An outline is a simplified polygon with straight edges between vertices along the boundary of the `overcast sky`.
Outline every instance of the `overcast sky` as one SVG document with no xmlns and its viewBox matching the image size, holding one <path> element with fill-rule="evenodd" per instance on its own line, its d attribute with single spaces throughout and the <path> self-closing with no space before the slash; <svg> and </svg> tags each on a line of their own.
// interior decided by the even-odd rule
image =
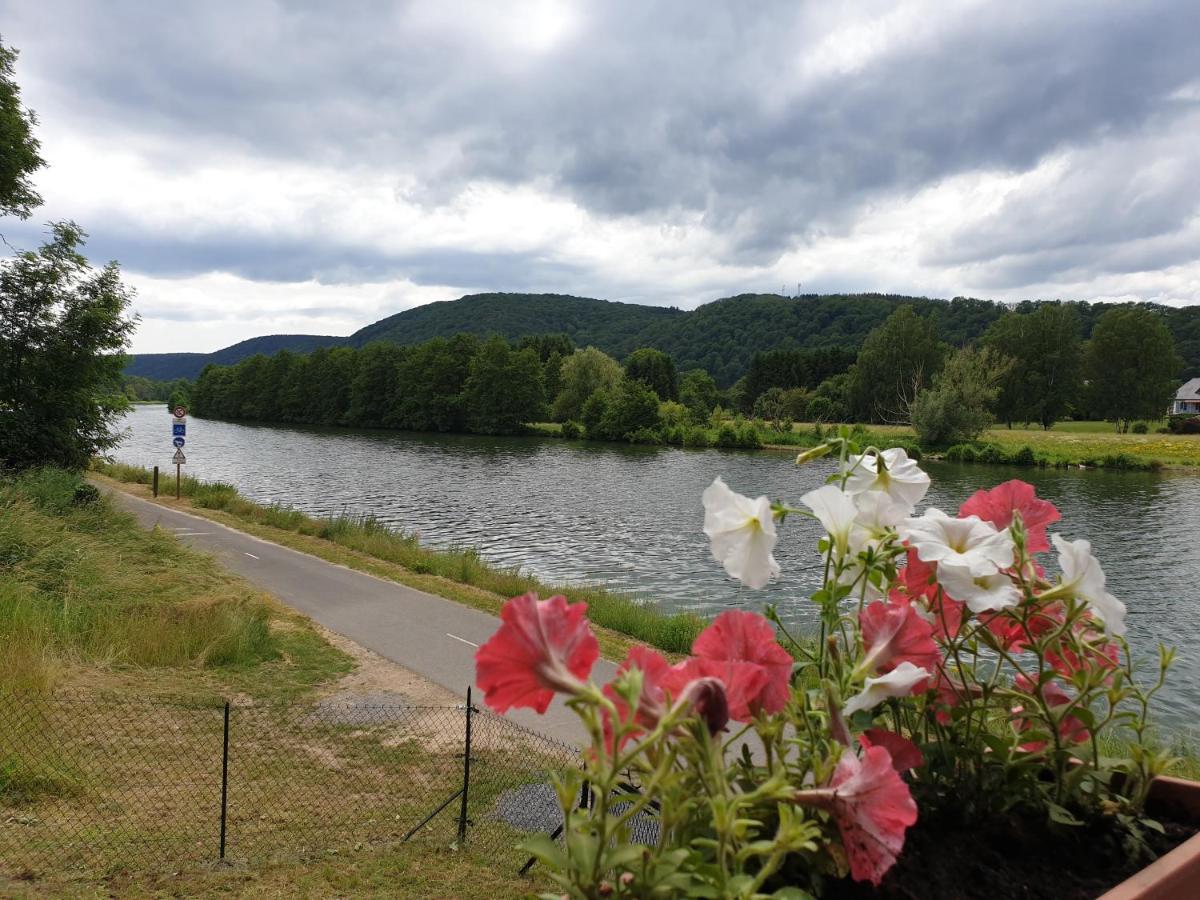
<svg viewBox="0 0 1200 900">
<path fill-rule="evenodd" d="M 31 247 L 50 219 L 73 218 L 88 230 L 93 260 L 118 259 L 138 292 L 136 352 L 215 349 L 250 336 L 284 332 L 343 334 L 404 308 L 484 290 L 557 292 L 691 308 L 721 296 L 748 291 L 885 292 L 996 298 L 1144 299 L 1176 304 L 1200 303 L 1200 3 L 1195 1 L 950 3 L 578 2 L 271 3 L 267 2 L 0 2 L 0 37 L 21 52 L 16 71 L 50 166 L 35 178 L 47 202 L 28 223 L 0 222 L 10 242 Z"/>
</svg>

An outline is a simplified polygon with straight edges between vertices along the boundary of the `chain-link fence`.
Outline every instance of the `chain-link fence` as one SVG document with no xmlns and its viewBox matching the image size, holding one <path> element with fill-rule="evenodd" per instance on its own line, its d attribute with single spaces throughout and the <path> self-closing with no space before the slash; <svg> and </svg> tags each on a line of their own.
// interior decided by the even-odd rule
<svg viewBox="0 0 1200 900">
<path fill-rule="evenodd" d="M 524 833 L 554 831 L 562 820 L 552 774 L 579 765 L 578 751 L 476 707 L 425 707 L 340 699 L 285 704 L 147 699 L 75 694 L 0 694 L 0 873 L 12 876 L 48 871 L 159 870 L 224 859 L 245 862 L 316 858 L 335 853 L 399 845 L 407 840 L 457 843 L 519 866 L 522 860 L 514 846 Z"/>
</svg>

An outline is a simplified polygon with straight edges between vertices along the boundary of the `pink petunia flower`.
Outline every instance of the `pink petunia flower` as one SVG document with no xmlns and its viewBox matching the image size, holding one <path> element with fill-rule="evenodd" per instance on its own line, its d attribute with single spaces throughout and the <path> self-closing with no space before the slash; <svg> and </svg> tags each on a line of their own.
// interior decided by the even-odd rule
<svg viewBox="0 0 1200 900">
<path fill-rule="evenodd" d="M 598 643 L 585 618 L 586 603 L 568 604 L 564 596 L 558 595 L 541 602 L 533 592 L 507 600 L 501 611 L 502 627 L 475 653 L 477 685 L 484 691 L 486 704 L 501 714 L 514 707 L 527 707 L 544 714 L 556 692 L 573 693 L 580 689 L 599 656 Z"/>
<path fill-rule="evenodd" d="M 790 681 L 794 659 L 777 643 L 775 632 L 768 620 L 759 614 L 731 609 L 721 614 L 698 636 L 693 645 L 693 654 L 701 659 L 719 663 L 738 662 L 752 663 L 762 668 L 766 677 L 759 690 L 746 698 L 751 712 L 762 710 L 771 713 L 779 712 L 785 707 L 790 696 Z M 731 716 L 740 721 L 744 720 L 734 713 L 733 691 L 729 690 Z M 719 670 L 704 673 L 723 678 Z M 747 685 L 743 672 L 738 687 Z M 733 686 L 726 680 L 727 691 Z"/>
<path fill-rule="evenodd" d="M 656 726 L 666 711 L 669 700 L 663 688 L 663 680 L 669 677 L 672 667 L 660 653 L 642 645 L 635 645 L 629 649 L 626 658 L 618 668 L 618 675 L 636 668 L 642 673 L 642 686 L 636 708 L 632 710 L 611 684 L 605 685 L 602 692 L 614 703 L 622 725 L 627 725 L 636 722 L 639 727 L 626 735 L 623 743 Z M 612 753 L 614 728 L 609 714 L 605 711 L 603 723 L 605 740 L 608 749 Z"/>
<path fill-rule="evenodd" d="M 856 880 L 869 881 L 878 886 L 903 849 L 906 829 L 917 821 L 917 808 L 909 789 L 896 770 L 889 752 L 883 746 L 871 746 L 866 749 L 861 760 L 850 750 L 843 753 L 827 788 L 797 791 L 795 802 L 827 810 L 838 825 L 850 865 L 851 876 Z"/>
<path fill-rule="evenodd" d="M 1069 714 L 1058 719 L 1058 730 L 1061 740 L 1068 745 L 1080 743 L 1089 739 L 1090 732 L 1081 720 Z M 1052 711 L 1071 703 L 1072 699 L 1056 681 L 1050 681 L 1041 686 L 1040 695 Z M 1040 705 L 1027 714 L 1022 705 L 1012 707 L 1012 712 L 1018 732 L 1023 732 L 1034 726 L 1046 727 Z M 1018 675 L 1014 680 L 1014 687 L 1028 694 L 1039 695 L 1036 683 L 1023 675 Z M 1040 751 L 1048 746 L 1048 741 L 1031 741 L 1019 745 L 1019 749 L 1030 753 Z"/>
<path fill-rule="evenodd" d="M 876 601 L 866 606 L 860 614 L 859 619 L 866 654 L 859 667 L 864 671 L 886 673 L 905 661 L 933 673 L 943 656 L 933 638 L 933 626 L 923 618 L 911 604 Z"/>
<path fill-rule="evenodd" d="M 901 773 L 924 766 L 925 760 L 921 750 L 911 740 L 891 730 L 880 728 L 872 728 L 864 731 L 859 737 L 859 743 L 865 750 L 873 746 L 881 746 L 888 751 L 893 766 L 897 772 Z"/>
<path fill-rule="evenodd" d="M 765 667 L 756 663 L 735 659 L 719 660 L 691 657 L 671 668 L 662 685 L 673 697 L 680 698 L 687 696 L 691 683 L 706 679 L 718 681 L 723 688 L 726 714 L 727 719 L 748 723 L 761 707 L 762 697 L 768 689 L 770 674 Z M 698 714 L 704 715 L 704 710 L 697 709 Z M 710 731 L 715 732 L 709 719 Z"/>
<path fill-rule="evenodd" d="M 989 490 L 979 490 L 962 504 L 958 513 L 962 517 L 974 515 L 1000 529 L 1007 529 L 1012 523 L 1015 512 L 1019 512 L 1027 534 L 1026 547 L 1030 553 L 1044 552 L 1050 548 L 1046 532 L 1046 527 L 1062 518 L 1055 506 L 1048 501 L 1037 498 L 1033 486 L 1025 482 L 1013 479 Z"/>
</svg>

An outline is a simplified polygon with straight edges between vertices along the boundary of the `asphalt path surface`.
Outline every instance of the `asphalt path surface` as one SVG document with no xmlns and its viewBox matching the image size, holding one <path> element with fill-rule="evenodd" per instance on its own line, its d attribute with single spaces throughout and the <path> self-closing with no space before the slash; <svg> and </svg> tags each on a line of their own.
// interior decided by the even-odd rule
<svg viewBox="0 0 1200 900">
<path fill-rule="evenodd" d="M 328 628 L 464 697 L 468 686 L 474 684 L 474 653 L 501 625 L 497 617 L 394 582 L 388 581 L 249 535 L 213 521 L 113 490 L 113 499 L 147 528 L 159 527 L 175 534 L 184 544 L 215 556 L 226 568 Z M 586 742 L 586 734 L 575 715 L 557 699 L 542 717 L 528 710 L 511 710 L 509 717 L 527 728 L 577 746 Z M 616 666 L 605 660 L 598 661 L 592 678 L 601 684 L 615 676 Z M 482 705 L 482 693 L 476 690 L 476 702 Z"/>
</svg>

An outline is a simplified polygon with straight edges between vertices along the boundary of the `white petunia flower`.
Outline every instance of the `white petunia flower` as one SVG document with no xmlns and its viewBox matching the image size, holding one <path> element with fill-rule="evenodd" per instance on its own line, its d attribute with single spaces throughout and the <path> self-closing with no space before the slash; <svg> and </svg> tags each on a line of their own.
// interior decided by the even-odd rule
<svg viewBox="0 0 1200 900">
<path fill-rule="evenodd" d="M 954 518 L 935 508 L 928 508 L 921 517 L 911 518 L 898 525 L 898 533 L 915 550 L 922 561 L 939 563 L 939 573 L 942 564 L 964 567 L 975 577 L 989 576 L 1004 568 L 1010 567 L 1014 563 L 1015 546 L 1008 530 L 1000 531 L 977 516 Z"/>
<path fill-rule="evenodd" d="M 719 477 L 704 491 L 702 499 L 705 510 L 704 533 L 709 537 L 714 558 L 721 563 L 728 574 L 754 589 L 762 588 L 781 571 L 771 552 L 778 540 L 770 501 L 764 496 L 754 499 L 735 493 Z"/>
<path fill-rule="evenodd" d="M 907 505 L 895 500 L 888 494 L 878 491 L 866 491 L 854 495 L 853 500 L 857 510 L 856 523 L 869 534 L 872 539 L 881 540 L 893 529 L 910 514 L 911 510 Z"/>
<path fill-rule="evenodd" d="M 807 493 L 801 497 L 801 502 L 811 510 L 829 535 L 840 554 L 849 551 L 859 512 L 853 499 L 836 486 L 826 485 Z"/>
<path fill-rule="evenodd" d="M 1083 600 L 1104 623 L 1107 631 L 1113 635 L 1123 635 L 1125 631 L 1124 620 L 1127 606 L 1106 590 L 1106 577 L 1099 563 L 1092 553 L 1089 540 L 1068 541 L 1058 534 L 1052 534 L 1051 539 L 1059 555 L 1059 563 L 1062 570 L 1061 585 L 1053 591 L 1066 593 Z"/>
<path fill-rule="evenodd" d="M 919 667 L 908 661 L 903 661 L 884 676 L 866 678 L 864 689 L 848 701 L 844 708 L 843 713 L 847 718 L 860 710 L 872 709 L 887 698 L 909 696 L 915 688 L 929 680 L 930 674 L 926 669 Z"/>
<path fill-rule="evenodd" d="M 1020 602 L 1021 593 L 1008 576 L 999 572 L 989 575 L 975 576 L 965 567 L 940 562 L 937 571 L 938 581 L 952 599 L 965 603 L 972 612 L 977 613 L 1001 610 L 1015 606 Z"/>
<path fill-rule="evenodd" d="M 851 494 L 873 491 L 883 492 L 905 507 L 906 512 L 911 512 L 924 497 L 930 486 L 930 477 L 909 457 L 903 448 L 892 448 L 881 452 L 883 466 L 876 454 L 852 455 L 847 459 L 852 472 L 845 485 L 846 491 Z"/>
<path fill-rule="evenodd" d="M 864 577 L 864 563 L 857 558 L 859 553 L 875 542 L 875 536 L 860 523 L 861 510 L 856 500 L 834 485 L 826 485 L 804 495 L 800 500 L 811 510 L 825 529 L 833 545 L 833 558 L 838 567 L 837 582 L 846 585 L 854 585 L 866 600 L 876 599 L 883 596 L 882 589 Z M 878 495 L 886 502 L 886 495 Z"/>
</svg>

